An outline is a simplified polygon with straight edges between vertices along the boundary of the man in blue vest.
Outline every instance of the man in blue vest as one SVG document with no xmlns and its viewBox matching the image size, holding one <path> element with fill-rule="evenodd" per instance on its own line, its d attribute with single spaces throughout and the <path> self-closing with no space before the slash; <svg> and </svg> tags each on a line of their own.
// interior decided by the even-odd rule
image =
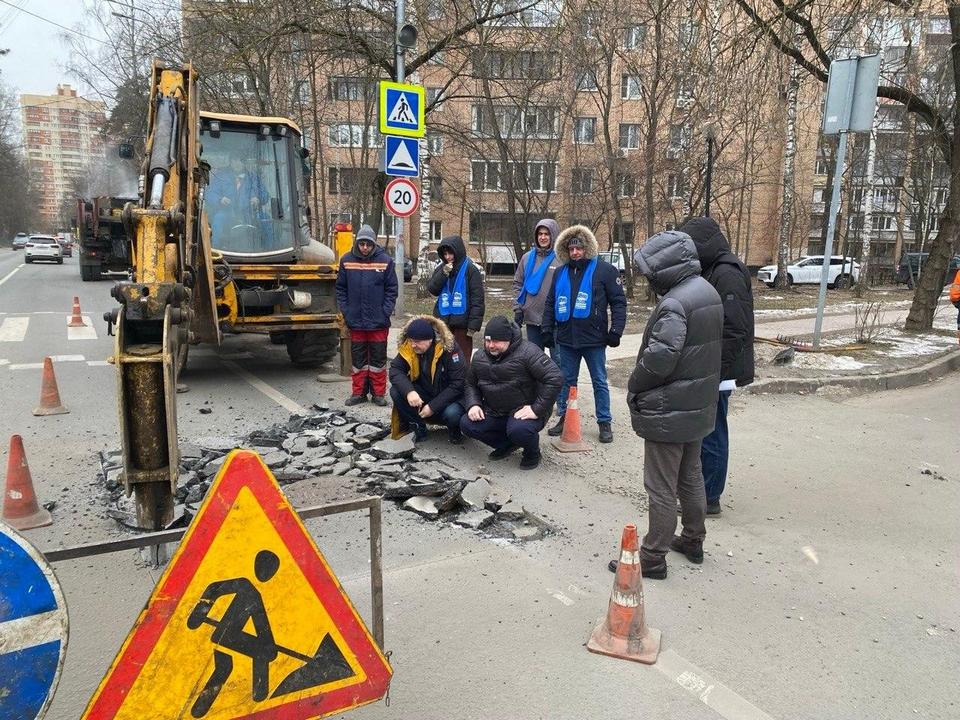
<svg viewBox="0 0 960 720">
<path fill-rule="evenodd" d="M 483 281 L 479 270 L 467 256 L 463 239 L 458 236 L 451 236 L 442 240 L 438 248 L 441 264 L 437 266 L 427 285 L 428 292 L 437 297 L 433 315 L 445 322 L 453 333 L 457 344 L 464 356 L 467 368 L 473 353 L 473 334 L 480 330 L 485 312 L 485 303 Z"/>
<path fill-rule="evenodd" d="M 592 382 L 600 442 L 608 443 L 613 441 L 609 391 L 606 372 L 606 347 L 617 347 L 625 328 L 627 302 L 618 270 L 598 257 L 598 245 L 594 234 L 586 226 L 576 225 L 563 231 L 557 238 L 554 249 L 561 266 L 556 272 L 546 301 L 541 329 L 545 347 L 554 346 L 565 381 L 557 404 L 559 420 L 547 433 L 554 437 L 562 434 L 569 388 L 577 386 L 581 359 L 585 360 Z"/>
<path fill-rule="evenodd" d="M 544 308 L 555 271 L 560 264 L 552 247 L 560 231 L 556 221 L 548 218 L 539 221 L 536 227 L 533 247 L 522 256 L 515 272 L 513 287 L 514 291 L 514 319 L 517 325 L 526 324 L 527 339 L 544 350 L 541 327 L 543 319 Z"/>
</svg>

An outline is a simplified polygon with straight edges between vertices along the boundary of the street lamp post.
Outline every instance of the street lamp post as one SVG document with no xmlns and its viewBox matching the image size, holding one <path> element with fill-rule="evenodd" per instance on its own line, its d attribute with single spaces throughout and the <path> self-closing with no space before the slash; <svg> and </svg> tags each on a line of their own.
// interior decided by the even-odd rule
<svg viewBox="0 0 960 720">
<path fill-rule="evenodd" d="M 715 137 L 715 127 L 713 122 L 707 122 L 704 126 L 703 131 L 707 145 L 706 167 L 705 188 L 705 208 L 704 215 L 709 218 L 710 212 L 712 186 L 713 156 L 713 152 Z"/>
</svg>

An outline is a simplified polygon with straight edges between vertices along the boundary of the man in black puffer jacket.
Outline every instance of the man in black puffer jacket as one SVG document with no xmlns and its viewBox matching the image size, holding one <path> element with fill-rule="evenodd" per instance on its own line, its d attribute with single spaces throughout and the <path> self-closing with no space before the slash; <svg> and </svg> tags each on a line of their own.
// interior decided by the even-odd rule
<svg viewBox="0 0 960 720">
<path fill-rule="evenodd" d="M 707 515 L 719 515 L 721 511 L 720 498 L 725 486 L 729 453 L 727 414 L 729 398 L 734 388 L 748 385 L 754 381 L 754 312 L 751 277 L 746 267 L 730 250 L 729 244 L 716 221 L 708 217 L 697 217 L 688 221 L 679 229 L 691 237 L 696 245 L 701 266 L 702 277 L 712 284 L 720 296 L 724 311 L 719 396 L 714 430 L 702 440 L 701 461 L 706 493 Z"/>
<path fill-rule="evenodd" d="M 463 239 L 458 236 L 451 236 L 442 240 L 438 248 L 441 264 L 436 268 L 427 285 L 428 292 L 437 297 L 433 314 L 445 322 L 453 332 L 456 342 L 464 356 L 468 367 L 473 353 L 473 334 L 480 330 L 485 312 L 485 302 L 483 280 L 480 271 L 467 256 Z"/>
<path fill-rule="evenodd" d="M 721 337 L 724 313 L 717 291 L 702 277 L 695 244 L 687 234 L 670 230 L 649 238 L 634 255 L 634 262 L 660 298 L 647 323 L 635 367 L 629 379 L 627 401 L 634 430 L 644 441 L 644 484 L 649 498 L 648 529 L 639 552 L 643 577 L 665 578 L 667 573 L 666 553 L 669 548 L 684 553 L 691 562 L 702 563 L 705 532 L 705 495 L 700 466 L 700 442 L 714 427 L 720 372 Z M 681 537 L 673 537 L 677 522 L 676 503 L 679 495 L 683 528 Z"/>
<path fill-rule="evenodd" d="M 563 382 L 563 377 L 557 365 L 534 344 L 522 338 L 519 327 L 503 316 L 495 316 L 486 325 L 483 350 L 478 350 L 467 373 L 464 401 L 468 413 L 461 418 L 460 426 L 463 433 L 494 448 L 489 456 L 493 461 L 505 458 L 519 446 L 523 449 L 520 467 L 526 469 L 536 468 L 540 463 L 539 434 L 551 412 Z"/>
</svg>

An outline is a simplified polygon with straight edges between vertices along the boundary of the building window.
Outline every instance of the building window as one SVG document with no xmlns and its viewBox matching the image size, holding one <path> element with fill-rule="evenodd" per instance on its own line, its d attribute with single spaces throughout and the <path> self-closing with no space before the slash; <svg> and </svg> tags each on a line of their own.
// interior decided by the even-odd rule
<svg viewBox="0 0 960 720">
<path fill-rule="evenodd" d="M 341 167 L 328 167 L 328 194 L 350 194 L 371 188 L 379 172 L 373 168 Z"/>
<path fill-rule="evenodd" d="M 640 148 L 640 124 L 621 123 L 619 126 L 619 148 L 625 150 Z"/>
<path fill-rule="evenodd" d="M 904 105 L 885 105 L 880 106 L 877 111 L 877 125 L 880 130 L 900 130 L 904 129 L 905 111 Z"/>
<path fill-rule="evenodd" d="M 443 179 L 441 175 L 435 174 L 431 174 L 430 179 L 430 196 L 431 200 L 443 200 Z"/>
<path fill-rule="evenodd" d="M 501 163 L 494 161 L 484 161 L 476 160 L 471 162 L 471 189 L 485 191 L 504 191 L 507 186 L 506 173 L 510 171 L 515 193 L 527 189 L 532 192 L 551 192 L 556 190 L 556 163 L 543 161 L 513 162 L 507 164 L 507 170 L 502 169 Z"/>
<path fill-rule="evenodd" d="M 683 152 L 689 148 L 692 135 L 692 129 L 690 125 L 673 124 L 670 128 L 670 139 L 666 157 L 673 159 L 681 156 Z"/>
<path fill-rule="evenodd" d="M 670 173 L 667 179 L 667 196 L 672 200 L 681 199 L 686 196 L 687 190 L 686 179 L 682 173 Z"/>
<path fill-rule="evenodd" d="M 634 197 L 636 194 L 636 179 L 634 175 L 628 174 L 617 174 L 617 185 L 618 197 L 623 198 Z"/>
<path fill-rule="evenodd" d="M 474 73 L 479 76 L 497 79 L 548 79 L 554 77 L 556 73 L 556 53 L 543 51 L 513 50 L 485 50 L 476 54 L 473 61 Z"/>
<path fill-rule="evenodd" d="M 442 221 L 435 221 L 431 220 L 429 226 L 429 233 L 431 241 L 438 242 L 442 240 Z"/>
<path fill-rule="evenodd" d="M 473 109 L 472 130 L 479 135 L 493 135 L 495 128 L 504 138 L 555 138 L 557 133 L 557 108 L 547 106 L 529 106 L 522 108 L 511 106 L 495 106 L 491 109 L 483 105 L 474 105 Z"/>
<path fill-rule="evenodd" d="M 427 134 L 427 148 L 430 156 L 443 154 L 443 136 L 435 133 Z"/>
<path fill-rule="evenodd" d="M 888 213 L 875 213 L 872 217 L 873 230 L 887 231 L 896 229 L 896 219 L 895 215 Z"/>
<path fill-rule="evenodd" d="M 595 142 L 596 118 L 592 117 L 576 117 L 574 127 L 574 143 L 581 144 L 592 144 Z"/>
<path fill-rule="evenodd" d="M 575 195 L 586 195 L 593 192 L 593 169 L 589 168 L 576 168 L 572 170 L 571 193 Z"/>
<path fill-rule="evenodd" d="M 595 71 L 592 69 L 579 70 L 576 76 L 576 89 L 579 91 L 594 91 L 598 90 L 598 83 Z"/>
<path fill-rule="evenodd" d="M 623 47 L 628 50 L 642 48 L 646 34 L 646 25 L 631 25 L 624 28 L 623 41 Z"/>
<path fill-rule="evenodd" d="M 336 101 L 350 101 L 361 100 L 372 97 L 372 82 L 365 78 L 357 77 L 331 77 L 328 83 L 328 99 Z"/>
<path fill-rule="evenodd" d="M 678 43 L 681 51 L 690 51 L 696 44 L 698 36 L 698 25 L 693 19 L 685 19 L 680 22 L 678 29 Z"/>
<path fill-rule="evenodd" d="M 633 74 L 623 74 L 621 77 L 621 99 L 640 99 L 642 91 L 642 83 L 639 75 Z"/>
<path fill-rule="evenodd" d="M 596 39 L 597 35 L 597 29 L 600 25 L 600 18 L 596 12 L 585 12 L 582 16 L 582 23 L 580 29 L 580 36 L 585 39 Z"/>
<path fill-rule="evenodd" d="M 692 77 L 688 76 L 683 76 L 678 82 L 676 97 L 676 104 L 680 107 L 688 107 L 694 101 L 694 81 Z"/>
<path fill-rule="evenodd" d="M 427 87 L 425 96 L 427 109 L 431 110 L 433 112 L 439 112 L 442 108 L 443 103 L 440 98 L 443 88 L 441 87 Z"/>
<path fill-rule="evenodd" d="M 372 126 L 348 123 L 341 123 L 328 127 L 328 142 L 331 147 L 363 147 L 376 148 L 382 145 L 382 137 L 376 129 Z"/>
</svg>

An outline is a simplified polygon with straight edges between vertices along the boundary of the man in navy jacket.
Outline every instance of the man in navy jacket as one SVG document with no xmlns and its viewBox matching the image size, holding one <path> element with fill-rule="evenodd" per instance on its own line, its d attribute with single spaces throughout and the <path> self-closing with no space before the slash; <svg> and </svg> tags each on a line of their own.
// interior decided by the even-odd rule
<svg viewBox="0 0 960 720">
<path fill-rule="evenodd" d="M 345 405 L 352 406 L 366 401 L 369 384 L 374 404 L 388 406 L 385 396 L 387 381 L 387 340 L 391 317 L 398 295 L 398 284 L 393 260 L 376 242 L 376 234 L 370 226 L 364 224 L 357 233 L 353 249 L 341 258 L 336 284 L 337 305 L 350 332 L 352 360 L 352 392 Z"/>
<path fill-rule="evenodd" d="M 617 347 L 625 328 L 627 303 L 620 275 L 616 268 L 598 257 L 598 243 L 590 229 L 580 224 L 565 229 L 557 238 L 554 249 L 561 265 L 554 274 L 551 288 L 545 304 L 541 329 L 544 346 L 554 346 L 565 381 L 557 405 L 560 419 L 547 433 L 558 437 L 562 432 L 569 388 L 577 385 L 581 358 L 585 361 L 592 381 L 600 441 L 607 444 L 613 440 L 609 391 L 606 372 L 606 347 Z"/>
</svg>

